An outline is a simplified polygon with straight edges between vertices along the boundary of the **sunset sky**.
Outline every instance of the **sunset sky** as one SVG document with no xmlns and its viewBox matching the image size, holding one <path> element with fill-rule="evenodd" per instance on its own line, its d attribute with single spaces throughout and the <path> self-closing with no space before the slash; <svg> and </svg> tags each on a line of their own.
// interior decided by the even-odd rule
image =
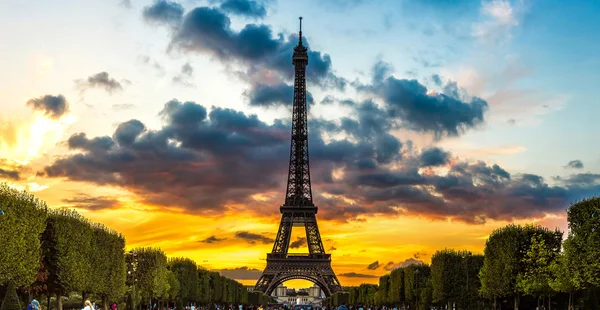
<svg viewBox="0 0 600 310">
<path fill-rule="evenodd" d="M 313 192 L 321 234 L 342 286 L 374 281 L 393 268 L 417 260 L 429 262 L 432 253 L 443 248 L 466 249 L 480 254 L 491 230 L 512 223 L 534 223 L 566 230 L 565 208 L 574 201 L 600 192 L 600 103 L 597 91 L 600 80 L 600 2 L 544 0 L 489 1 L 409 0 L 183 0 L 179 2 L 131 0 L 82 1 L 4 0 L 0 2 L 0 69 L 0 180 L 34 193 L 53 207 L 75 208 L 87 217 L 123 233 L 129 247 L 158 246 L 170 256 L 183 256 L 251 285 L 263 269 L 280 221 L 279 207 L 284 200 L 289 152 L 293 73 L 290 54 L 298 39 L 298 16 L 303 16 L 303 37 L 310 50 L 307 71 L 309 98 L 309 139 Z M 288 286 L 308 286 L 303 282 L 292 282 Z M 293 241 L 303 237 L 294 230 Z M 303 245 L 293 252 L 308 251 Z"/>
</svg>

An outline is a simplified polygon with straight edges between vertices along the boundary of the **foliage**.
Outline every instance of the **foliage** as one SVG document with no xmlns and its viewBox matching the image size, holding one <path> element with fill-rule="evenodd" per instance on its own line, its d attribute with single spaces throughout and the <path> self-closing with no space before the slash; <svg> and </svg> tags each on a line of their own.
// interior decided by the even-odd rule
<svg viewBox="0 0 600 310">
<path fill-rule="evenodd" d="M 0 263 L 0 286 L 12 281 L 17 286 L 29 285 L 33 283 L 40 265 L 41 251 L 40 235 L 44 230 L 46 225 L 47 211 L 46 203 L 25 192 L 13 189 L 3 182 L 0 186 L 0 209 L 6 213 L 0 217 Z"/>
<path fill-rule="evenodd" d="M 169 287 L 167 294 L 165 297 L 167 301 L 175 301 L 178 296 L 180 289 L 180 283 L 176 275 L 176 274 L 171 271 L 168 271 L 167 276 L 167 280 Z"/>
<path fill-rule="evenodd" d="M 523 262 L 525 266 L 524 271 L 517 276 L 517 286 L 521 292 L 537 297 L 542 296 L 547 296 L 551 294 L 552 290 L 550 286 L 551 274 L 550 265 L 554 263 L 559 253 L 561 240 L 559 238 L 555 244 L 545 242 L 543 235 L 538 233 L 532 237 L 530 247 L 523 258 Z"/>
<path fill-rule="evenodd" d="M 169 270 L 175 275 L 180 285 L 178 297 L 181 299 L 184 304 L 188 304 L 190 302 L 199 300 L 198 291 L 198 270 L 195 262 L 187 258 L 173 258 L 169 260 L 168 265 Z"/>
<path fill-rule="evenodd" d="M 11 280 L 8 284 L 6 293 L 1 305 L 0 310 L 20 310 L 21 308 L 19 300 L 14 283 Z"/>
<path fill-rule="evenodd" d="M 90 256 L 93 239 L 93 232 L 88 221 L 73 210 L 58 210 L 50 212 L 45 230 L 42 235 L 43 263 L 48 272 L 47 284 L 50 290 L 60 295 L 68 293 L 72 291 L 82 291 L 88 287 L 91 280 L 91 269 Z M 60 297 L 56 299 L 60 303 Z"/>
<path fill-rule="evenodd" d="M 125 290 L 126 267 L 125 260 L 125 240 L 122 235 L 103 226 L 98 224 L 93 224 L 93 239 L 91 255 L 89 257 L 91 262 L 92 274 L 92 283 L 90 292 L 100 295 L 106 308 L 108 300 L 114 300 L 120 297 L 124 294 Z"/>
<path fill-rule="evenodd" d="M 164 296 L 169 289 L 167 275 L 167 259 L 165 253 L 161 250 L 157 248 L 146 247 L 132 250 L 137 253 L 136 290 L 142 297 L 144 301 L 149 301 L 150 299 Z"/>
<path fill-rule="evenodd" d="M 571 276 L 575 285 L 579 289 L 586 289 L 594 287 L 600 287 L 600 197 L 596 197 L 578 202 L 572 205 L 567 211 L 570 232 L 564 246 L 567 262 L 572 272 Z"/>
<path fill-rule="evenodd" d="M 572 273 L 572 267 L 568 265 L 569 261 L 564 253 L 558 256 L 550 265 L 549 267 L 551 275 L 549 282 L 550 287 L 553 291 L 558 292 L 569 293 L 569 307 L 572 306 L 573 299 L 572 296 L 576 289 L 576 286 L 571 275 Z"/>
<path fill-rule="evenodd" d="M 558 231 L 551 231 L 546 228 L 531 225 L 521 226 L 511 224 L 502 228 L 493 231 L 486 243 L 484 251 L 484 265 L 480 272 L 481 286 L 480 292 L 486 297 L 491 298 L 495 298 L 513 295 L 515 300 L 515 306 L 518 306 L 518 301 L 519 293 L 523 292 L 522 287 L 518 285 L 518 279 L 522 278 L 529 267 L 528 262 L 525 257 L 530 250 L 533 237 L 538 234 L 550 248 L 557 252 L 560 248 L 560 241 L 562 237 L 562 232 Z"/>
<path fill-rule="evenodd" d="M 390 279 L 390 275 L 385 275 L 379 278 L 379 284 L 376 299 L 376 304 L 381 305 L 385 304 L 389 304 L 389 298 L 388 293 L 389 295 Z"/>
<path fill-rule="evenodd" d="M 423 299 L 423 290 L 427 289 L 430 273 L 430 267 L 425 264 L 415 264 L 409 266 L 404 269 L 404 276 L 405 298 L 407 304 L 412 305 L 412 308 L 418 308 L 422 304 L 426 304 L 428 300 Z"/>
<path fill-rule="evenodd" d="M 457 302 L 461 296 L 461 289 L 464 283 L 466 286 L 466 279 L 463 266 L 463 256 L 466 256 L 466 253 L 460 252 L 450 249 L 445 249 L 435 253 L 432 257 L 431 262 L 431 276 L 433 292 L 432 293 L 433 301 L 437 303 L 444 303 Z"/>
<path fill-rule="evenodd" d="M 212 297 L 211 292 L 212 292 L 210 284 L 211 284 L 211 278 L 209 272 L 205 269 L 199 266 L 198 271 L 198 302 L 202 304 L 207 304 L 212 301 Z"/>
<path fill-rule="evenodd" d="M 389 303 L 394 305 L 398 305 L 403 304 L 405 300 L 404 283 L 404 268 L 398 268 L 391 271 L 390 276 L 390 283 L 388 297 L 389 295 Z"/>
</svg>

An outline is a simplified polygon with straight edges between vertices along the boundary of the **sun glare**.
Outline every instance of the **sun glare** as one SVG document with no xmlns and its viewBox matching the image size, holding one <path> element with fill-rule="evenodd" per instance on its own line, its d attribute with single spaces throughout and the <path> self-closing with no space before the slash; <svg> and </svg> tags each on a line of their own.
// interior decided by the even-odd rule
<svg viewBox="0 0 600 310">
<path fill-rule="evenodd" d="M 48 149 L 54 146 L 62 139 L 62 135 L 68 126 L 75 122 L 76 117 L 69 115 L 57 120 L 49 119 L 37 113 L 31 122 L 26 122 L 16 125 L 14 136 L 14 140 L 9 143 L 5 141 L 0 146 L 0 153 L 5 158 L 20 165 L 27 165 L 32 160 L 40 155 Z"/>
</svg>

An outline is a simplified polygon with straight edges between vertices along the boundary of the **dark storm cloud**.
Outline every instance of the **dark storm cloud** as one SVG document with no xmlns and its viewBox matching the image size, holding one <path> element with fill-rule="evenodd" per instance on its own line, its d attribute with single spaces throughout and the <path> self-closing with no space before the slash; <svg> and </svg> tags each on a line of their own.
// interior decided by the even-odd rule
<svg viewBox="0 0 600 310">
<path fill-rule="evenodd" d="M 362 274 L 354 272 L 351 272 L 347 273 L 337 274 L 341 277 L 352 278 L 379 278 L 379 276 L 374 275 Z"/>
<path fill-rule="evenodd" d="M 372 263 L 367 266 L 367 269 L 370 270 L 375 270 L 379 268 L 381 266 L 378 261 L 376 261 Z"/>
<path fill-rule="evenodd" d="M 439 94 L 429 93 L 426 87 L 415 80 L 398 79 L 389 75 L 391 71 L 391 66 L 385 62 L 379 61 L 374 66 L 372 70 L 372 84 L 368 85 L 354 83 L 357 90 L 370 93 L 382 99 L 385 103 L 385 109 L 391 118 L 401 121 L 402 126 L 416 131 L 431 132 L 438 138 L 445 136 L 457 136 L 467 130 L 475 127 L 484 122 L 484 114 L 488 108 L 487 102 L 481 98 L 473 97 L 467 100 L 463 90 L 458 88 L 455 82 L 449 82 L 444 87 L 444 93 Z"/>
<path fill-rule="evenodd" d="M 256 84 L 251 90 L 245 92 L 244 95 L 248 98 L 250 105 L 255 106 L 271 107 L 283 105 L 284 106 L 290 106 L 293 104 L 294 92 L 294 86 L 283 83 L 275 85 Z M 311 92 L 306 92 L 306 100 L 308 105 L 314 104 L 314 100 Z"/>
<path fill-rule="evenodd" d="M 76 82 L 81 90 L 85 90 L 89 88 L 104 88 L 107 92 L 111 94 L 116 91 L 123 90 L 122 84 L 113 78 L 111 78 L 107 72 L 100 72 L 89 77 L 85 80 L 77 80 Z"/>
<path fill-rule="evenodd" d="M 15 180 L 20 180 L 20 172 L 15 170 L 8 170 L 0 168 L 0 178 L 5 178 Z"/>
<path fill-rule="evenodd" d="M 299 237 L 298 239 L 290 243 L 290 248 L 294 249 L 302 247 L 306 245 L 307 245 L 307 241 L 305 237 Z"/>
<path fill-rule="evenodd" d="M 426 149 L 422 151 L 419 158 L 423 167 L 430 166 L 439 166 L 447 164 L 450 158 L 450 153 L 443 150 L 437 147 Z"/>
<path fill-rule="evenodd" d="M 117 209 L 120 205 L 119 201 L 111 197 L 103 196 L 94 197 L 83 194 L 82 194 L 70 199 L 63 199 L 62 202 L 73 206 L 73 207 L 95 211 L 107 209 Z"/>
<path fill-rule="evenodd" d="M 47 116 L 53 119 L 58 119 L 64 115 L 68 110 L 68 104 L 64 96 L 62 95 L 55 96 L 51 95 L 47 95 L 37 98 L 33 98 L 27 101 L 27 105 L 35 110 L 42 111 Z"/>
<path fill-rule="evenodd" d="M 213 235 L 210 236 L 205 239 L 200 241 L 200 242 L 213 244 L 215 243 L 219 243 L 227 239 L 225 238 L 219 238 Z"/>
<path fill-rule="evenodd" d="M 176 25 L 181 22 L 184 12 L 184 8 L 180 4 L 166 0 L 156 0 L 153 4 L 144 8 L 142 13 L 145 20 L 150 23 L 167 24 Z"/>
<path fill-rule="evenodd" d="M 197 7 L 186 14 L 181 25 L 174 34 L 170 48 L 175 48 L 185 51 L 211 54 L 227 63 L 238 61 L 244 62 L 247 66 L 246 76 L 250 79 L 268 71 L 279 75 L 281 79 L 291 80 L 294 76 L 290 66 L 293 49 L 297 44 L 299 38 L 295 35 L 286 36 L 280 32 L 275 37 L 270 27 L 264 24 L 246 24 L 239 32 L 231 28 L 231 19 L 219 8 Z M 325 87 L 345 88 L 346 81 L 333 73 L 331 59 L 329 55 L 311 49 L 306 37 L 302 39 L 308 49 L 309 62 L 307 72 L 307 81 Z"/>
<path fill-rule="evenodd" d="M 241 267 L 228 269 L 224 269 L 218 270 L 221 275 L 232 279 L 239 280 L 258 280 L 262 274 L 261 270 L 251 268 L 245 266 Z"/>
<path fill-rule="evenodd" d="M 309 124 L 311 178 L 315 203 L 319 205 L 319 218 L 336 221 L 360 221 L 371 215 L 395 216 L 417 215 L 436 220 L 450 219 L 479 225 L 487 220 L 511 220 L 543 216 L 548 213 L 564 212 L 569 202 L 600 191 L 600 175 L 582 174 L 556 179 L 558 185 L 548 185 L 541 176 L 530 174 L 512 175 L 498 165 L 481 162 L 454 162 L 447 160 L 452 156 L 440 149 L 413 150 L 407 141 L 406 146 L 390 133 L 394 128 L 394 118 L 371 101 L 352 104 L 352 117 L 342 117 L 337 120 L 310 119 Z M 68 147 L 76 152 L 57 159 L 43 170 L 46 176 L 123 187 L 138 195 L 143 202 L 164 207 L 181 207 L 193 213 L 221 214 L 233 206 L 243 206 L 247 212 L 264 215 L 278 213 L 272 205 L 279 202 L 278 198 L 256 200 L 253 194 L 284 191 L 289 159 L 290 121 L 275 120 L 270 126 L 256 116 L 229 109 L 217 108 L 210 110 L 196 103 L 173 100 L 166 103 L 160 115 L 166 123 L 158 130 L 149 129 L 139 120 L 130 120 L 119 124 L 111 136 L 88 137 L 83 133 L 74 134 L 67 141 Z M 238 232 L 235 237 L 249 241 L 271 243 L 273 238 L 251 232 Z M 435 175 L 421 166 L 445 164 L 449 172 L 444 175 Z M 325 140 L 325 134 L 339 138 Z"/>
<path fill-rule="evenodd" d="M 221 3 L 220 8 L 224 11 L 233 14 L 253 18 L 262 18 L 266 16 L 266 10 L 263 4 L 253 0 L 226 0 Z"/>
<path fill-rule="evenodd" d="M 581 160 L 571 160 L 573 161 L 569 161 L 567 165 L 565 166 L 566 168 L 575 169 L 583 169 L 584 167 L 584 166 Z"/>
<path fill-rule="evenodd" d="M 246 241 L 252 244 L 258 242 L 263 244 L 267 244 L 275 242 L 274 241 L 274 240 L 268 237 L 259 234 L 246 231 L 239 231 L 235 233 L 235 237 Z"/>
</svg>

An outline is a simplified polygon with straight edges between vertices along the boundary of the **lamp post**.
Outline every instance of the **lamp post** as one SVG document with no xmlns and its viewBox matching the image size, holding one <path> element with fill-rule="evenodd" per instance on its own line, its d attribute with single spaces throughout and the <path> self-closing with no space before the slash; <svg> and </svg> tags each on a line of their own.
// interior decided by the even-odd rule
<svg viewBox="0 0 600 310">
<path fill-rule="evenodd" d="M 128 277 L 132 278 L 131 279 L 132 286 L 131 301 L 131 310 L 135 310 L 136 309 L 135 304 L 135 284 L 137 280 L 136 278 L 137 262 L 137 252 L 136 252 L 132 250 L 125 254 L 128 256 L 129 266 L 128 266 L 130 270 L 127 271 Z"/>
</svg>

